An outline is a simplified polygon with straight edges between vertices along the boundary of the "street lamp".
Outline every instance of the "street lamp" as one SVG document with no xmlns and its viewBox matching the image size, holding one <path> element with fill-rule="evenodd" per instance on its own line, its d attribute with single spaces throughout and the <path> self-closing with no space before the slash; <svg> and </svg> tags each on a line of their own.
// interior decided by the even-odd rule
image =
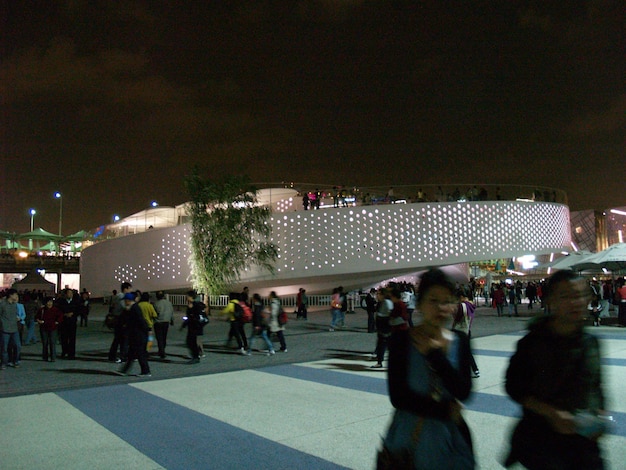
<svg viewBox="0 0 626 470">
<path fill-rule="evenodd" d="M 120 216 L 116 214 L 113 217 L 113 222 L 118 222 L 120 220 Z"/>
<path fill-rule="evenodd" d="M 158 203 L 157 201 L 153 201 L 149 204 L 153 207 L 158 207 Z"/>
<path fill-rule="evenodd" d="M 34 215 L 36 214 L 36 210 L 32 208 L 31 208 L 29 212 L 30 214 L 30 231 L 32 232 L 34 229 Z"/>
<path fill-rule="evenodd" d="M 59 218 L 59 236 L 63 235 L 62 234 L 62 195 L 59 191 L 55 192 L 54 197 L 59 200 L 60 205 Z"/>
</svg>

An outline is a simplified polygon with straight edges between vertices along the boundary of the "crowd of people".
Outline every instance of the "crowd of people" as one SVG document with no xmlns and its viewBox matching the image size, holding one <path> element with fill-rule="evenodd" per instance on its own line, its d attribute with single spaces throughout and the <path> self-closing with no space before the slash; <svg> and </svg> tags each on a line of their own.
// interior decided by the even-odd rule
<svg viewBox="0 0 626 470">
<path fill-rule="evenodd" d="M 61 347 L 61 358 L 73 360 L 76 354 L 76 335 L 78 325 L 87 327 L 90 308 L 90 297 L 87 291 L 79 293 L 67 286 L 56 298 L 46 295 L 40 291 L 26 291 L 20 294 L 17 290 L 12 288 L 0 293 L 0 325 L 1 329 L 0 342 L 2 353 L 1 369 L 21 367 L 21 350 L 23 345 L 32 345 L 42 341 L 42 359 L 46 361 L 55 362 L 57 357 L 56 347 L 58 342 Z M 37 323 L 40 328 L 39 341 L 35 332 Z"/>
<path fill-rule="evenodd" d="M 455 283 L 441 270 L 433 269 L 423 274 L 416 287 L 407 283 L 393 283 L 368 293 L 362 303 L 368 314 L 368 332 L 377 332 L 373 369 L 380 369 L 387 358 L 389 396 L 395 411 L 378 456 L 377 468 L 475 468 L 475 462 L 470 429 L 464 419 L 462 403 L 471 396 L 472 379 L 480 376 L 470 345 L 471 331 L 476 307 L 469 296 L 475 292 L 474 286 Z M 512 431 L 508 456 L 503 464 L 509 466 L 518 462 L 530 469 L 553 468 L 604 468 L 598 440 L 610 425 L 602 384 L 598 338 L 583 329 L 585 317 L 590 314 L 594 318 L 605 296 L 618 305 L 620 315 L 626 315 L 626 284 L 623 278 L 618 279 L 614 286 L 594 280 L 588 282 L 571 271 L 559 271 L 543 282 L 526 284 L 523 290 L 529 300 L 536 298 L 545 311 L 530 321 L 527 334 L 518 343 L 506 372 L 506 391 L 522 408 L 522 417 Z M 28 342 L 35 342 L 34 325 L 39 323 L 43 361 L 55 361 L 57 341 L 61 347 L 61 357 L 71 360 L 76 357 L 76 333 L 78 324 L 88 326 L 89 294 L 66 288 L 56 298 L 25 294 L 21 298 L 15 289 L 6 290 L 0 303 L 2 367 L 20 367 L 20 351 L 24 333 Z M 111 301 L 107 324 L 114 332 L 108 359 L 123 364 L 117 373 L 126 375 L 137 361 L 141 376 L 151 376 L 148 354 L 150 343 L 156 339 L 159 358 L 165 358 L 168 329 L 173 323 L 174 308 L 163 292 L 157 292 L 153 303 L 149 294 L 134 290 L 129 283 L 123 283 Z M 240 293 L 231 293 L 228 305 L 217 313 L 230 323 L 226 346 L 234 340 L 239 353 L 250 356 L 254 341 L 261 341 L 264 354 L 275 355 L 271 336 L 276 335 L 282 352 L 286 353 L 284 309 L 278 296 L 272 291 L 266 303 L 256 292 L 251 298 L 247 288 Z M 187 293 L 187 307 L 181 328 L 187 330 L 186 344 L 190 352 L 188 364 L 197 364 L 204 355 L 201 335 L 211 316 L 207 306 L 194 290 Z M 341 286 L 334 289 L 331 300 L 331 331 L 344 326 L 348 297 Z M 505 302 L 519 302 L 519 284 L 495 284 L 491 296 L 494 308 Z M 305 289 L 300 289 L 296 304 L 298 318 L 306 319 L 307 300 Z M 419 311 L 418 321 L 413 323 L 412 310 Z"/>
</svg>

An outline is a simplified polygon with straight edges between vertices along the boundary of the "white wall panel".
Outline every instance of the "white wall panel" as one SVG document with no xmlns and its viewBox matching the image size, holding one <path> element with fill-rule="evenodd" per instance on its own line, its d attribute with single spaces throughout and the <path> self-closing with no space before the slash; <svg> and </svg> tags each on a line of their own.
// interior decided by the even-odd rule
<svg viewBox="0 0 626 470">
<path fill-rule="evenodd" d="M 445 202 L 366 206 L 308 211 L 274 212 L 272 240 L 280 248 L 274 276 L 254 269 L 244 274 L 241 282 L 270 287 L 325 278 L 332 282 L 351 276 L 360 277 L 365 274 L 389 277 L 438 265 L 448 265 L 488 259 L 547 253 L 569 248 L 571 242 L 570 217 L 567 206 L 553 203 L 514 201 L 492 202 Z M 109 292 L 126 279 L 142 290 L 181 289 L 190 286 L 190 273 L 188 240 L 190 225 L 150 230 L 144 233 L 101 242 L 84 250 L 81 260 L 81 285 L 96 292 Z"/>
</svg>

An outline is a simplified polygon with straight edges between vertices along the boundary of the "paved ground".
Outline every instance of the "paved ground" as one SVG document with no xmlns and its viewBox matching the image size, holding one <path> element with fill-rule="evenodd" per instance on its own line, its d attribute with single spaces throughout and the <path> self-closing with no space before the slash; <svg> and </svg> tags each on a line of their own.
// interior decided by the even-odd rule
<svg viewBox="0 0 626 470">
<path fill-rule="evenodd" d="M 79 328 L 77 361 L 41 362 L 39 345 L 24 347 L 23 367 L 0 372 L 0 423 L 13 423 L 3 435 L 0 456 L 3 469 L 74 468 L 88 469 L 129 468 L 302 469 L 373 468 L 373 458 L 392 411 L 386 392 L 385 371 L 369 369 L 368 353 L 374 348 L 375 336 L 365 332 L 365 313 L 361 310 L 347 317 L 349 327 L 343 331 L 327 332 L 328 312 L 311 312 L 309 322 L 290 320 L 287 332 L 288 353 L 267 357 L 259 353 L 246 358 L 223 346 L 228 326 L 214 317 L 205 334 L 206 358 L 198 365 L 185 365 L 184 332 L 173 329 L 168 348 L 169 362 L 151 361 L 152 377 L 148 379 L 115 376 L 116 365 L 105 361 L 112 334 L 101 327 L 105 306 L 95 306 L 89 328 Z M 473 330 L 473 345 L 482 376 L 474 382 L 474 394 L 465 413 L 473 433 L 481 469 L 501 468 L 498 462 L 506 448 L 506 438 L 519 410 L 503 393 L 503 374 L 514 345 L 523 333 L 526 318 L 497 318 L 493 309 L 479 307 Z M 611 410 L 618 422 L 603 444 L 609 468 L 620 469 L 626 460 L 626 404 L 622 398 L 626 360 L 626 329 L 605 326 L 593 329 L 602 339 L 606 380 Z"/>
</svg>

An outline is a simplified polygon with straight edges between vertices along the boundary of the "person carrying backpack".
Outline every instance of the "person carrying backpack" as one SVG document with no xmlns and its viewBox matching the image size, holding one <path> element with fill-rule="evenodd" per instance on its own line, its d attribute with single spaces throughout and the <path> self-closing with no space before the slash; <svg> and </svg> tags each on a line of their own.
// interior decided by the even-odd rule
<svg viewBox="0 0 626 470">
<path fill-rule="evenodd" d="M 222 315 L 228 315 L 228 319 L 230 323 L 230 327 L 226 344 L 227 348 L 234 337 L 237 342 L 238 352 L 243 355 L 248 355 L 248 344 L 244 329 L 244 322 L 242 321 L 243 309 L 240 303 L 240 296 L 236 293 L 230 293 L 230 299 L 228 304 L 222 311 Z"/>
<path fill-rule="evenodd" d="M 204 326 L 207 322 L 205 321 L 206 317 L 206 305 L 197 299 L 197 293 L 193 290 L 187 292 L 187 301 L 188 305 L 186 315 L 183 319 L 183 323 L 180 329 L 187 328 L 187 334 L 186 343 L 191 353 L 191 360 L 186 363 L 188 364 L 196 364 L 200 362 L 200 349 L 198 345 L 198 336 L 202 336 Z"/>
</svg>

